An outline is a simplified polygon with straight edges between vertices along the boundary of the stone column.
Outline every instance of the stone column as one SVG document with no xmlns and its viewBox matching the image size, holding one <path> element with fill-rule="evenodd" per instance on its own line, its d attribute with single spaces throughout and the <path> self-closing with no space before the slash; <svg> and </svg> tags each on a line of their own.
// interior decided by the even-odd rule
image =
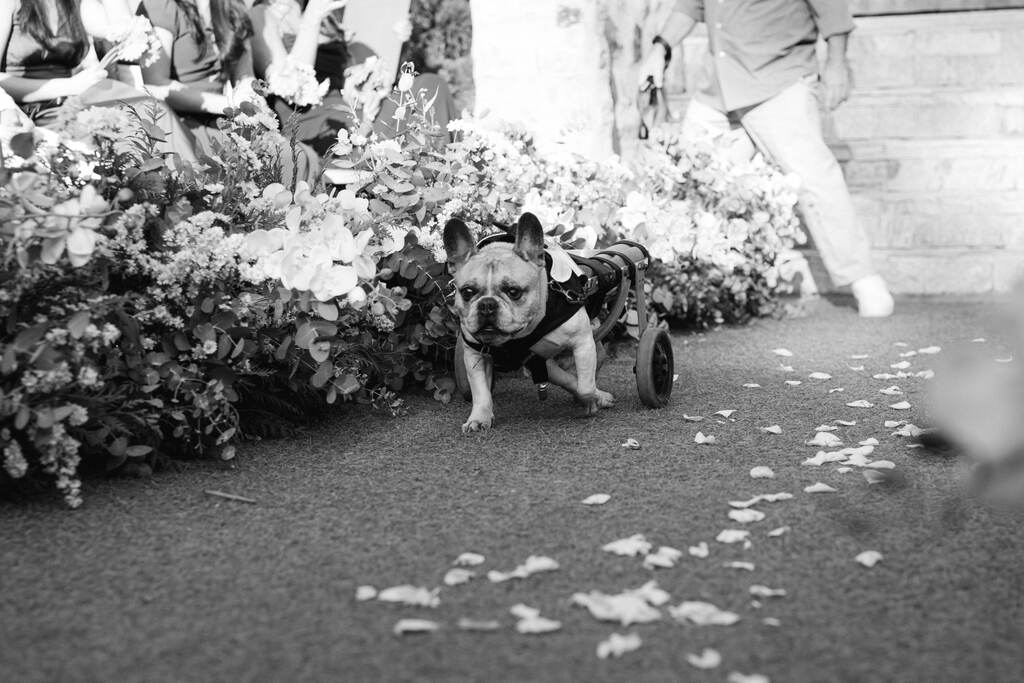
<svg viewBox="0 0 1024 683">
<path fill-rule="evenodd" d="M 523 124 L 541 145 L 563 144 L 573 151 L 596 160 L 604 159 L 613 153 L 614 106 L 610 83 L 610 67 L 601 0 L 471 0 L 473 31 L 472 53 L 476 94 L 475 110 L 478 115 L 492 114 L 502 119 Z"/>
</svg>

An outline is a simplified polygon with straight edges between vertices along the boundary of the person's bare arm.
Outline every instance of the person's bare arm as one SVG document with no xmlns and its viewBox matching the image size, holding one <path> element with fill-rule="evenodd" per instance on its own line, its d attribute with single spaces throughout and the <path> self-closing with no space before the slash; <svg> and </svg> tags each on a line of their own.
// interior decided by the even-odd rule
<svg viewBox="0 0 1024 683">
<path fill-rule="evenodd" d="M 834 110 L 848 98 L 851 90 L 851 74 L 846 55 L 848 34 L 835 34 L 827 38 L 827 55 L 826 62 L 821 74 L 821 78 L 824 89 L 825 103 L 829 110 Z"/>
<path fill-rule="evenodd" d="M 253 61 L 256 73 L 261 76 L 265 75 L 271 64 L 290 58 L 296 62 L 313 66 L 319 45 L 320 28 L 324 19 L 333 12 L 344 7 L 348 0 L 310 0 L 302 13 L 291 50 L 287 49 L 282 40 L 282 27 L 278 16 L 266 5 L 255 6 L 251 13 L 254 29 L 254 33 L 252 41 Z"/>
<path fill-rule="evenodd" d="M 155 31 L 160 39 L 162 48 L 158 59 L 148 66 L 142 68 L 143 80 L 152 95 L 167 102 L 176 112 L 222 115 L 229 104 L 228 98 L 220 93 L 203 91 L 171 78 L 171 69 L 174 38 L 171 32 L 161 27 L 155 27 Z"/>
<path fill-rule="evenodd" d="M 669 16 L 659 32 L 658 37 L 670 46 L 678 46 L 692 31 L 696 25 L 703 17 L 703 0 L 678 0 Z M 641 64 L 639 79 L 642 88 L 650 78 L 656 87 L 663 87 L 664 72 L 668 56 L 666 46 L 660 42 L 655 42 L 648 51 Z"/>
</svg>

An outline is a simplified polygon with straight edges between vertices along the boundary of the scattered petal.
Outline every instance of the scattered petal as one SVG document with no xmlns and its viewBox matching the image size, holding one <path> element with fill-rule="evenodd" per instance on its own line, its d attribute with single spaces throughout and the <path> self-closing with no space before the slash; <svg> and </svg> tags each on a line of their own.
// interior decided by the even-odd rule
<svg viewBox="0 0 1024 683">
<path fill-rule="evenodd" d="M 760 585 L 752 585 L 749 589 L 750 594 L 755 597 L 763 598 L 780 597 L 785 597 L 787 593 L 785 589 L 775 589 Z"/>
<path fill-rule="evenodd" d="M 909 358 L 914 357 L 918 355 L 918 352 L 914 350 L 909 351 L 898 354 L 902 358 Z"/>
<path fill-rule="evenodd" d="M 787 533 L 791 530 L 791 527 L 787 525 L 770 530 L 767 534 L 770 537 L 779 537 Z"/>
<path fill-rule="evenodd" d="M 559 630 L 561 627 L 561 622 L 538 616 L 522 619 L 516 623 L 516 631 L 521 634 L 544 634 Z"/>
<path fill-rule="evenodd" d="M 872 437 L 859 442 L 859 445 L 864 446 L 878 446 L 880 443 L 877 438 Z"/>
<path fill-rule="evenodd" d="M 767 433 L 778 435 L 782 433 L 782 428 L 778 425 L 773 425 L 766 427 L 762 427 L 761 430 Z"/>
<path fill-rule="evenodd" d="M 894 428 L 899 427 L 904 424 L 907 424 L 903 421 L 891 420 L 886 420 L 883 425 L 887 428 Z"/>
<path fill-rule="evenodd" d="M 684 421 L 693 422 L 698 422 L 704 420 L 704 416 L 691 416 L 684 413 L 683 416 Z"/>
<path fill-rule="evenodd" d="M 522 603 L 518 603 L 510 608 L 509 611 L 512 615 L 520 619 L 532 618 L 540 615 L 540 610 L 526 605 Z"/>
<path fill-rule="evenodd" d="M 836 472 L 843 474 L 851 472 L 854 468 L 847 466 L 844 466 L 836 468 Z"/>
<path fill-rule="evenodd" d="M 821 482 L 819 482 L 812 485 L 805 487 L 804 490 L 807 493 L 834 493 L 838 490 Z"/>
<path fill-rule="evenodd" d="M 486 632 L 499 630 L 501 626 L 500 622 L 496 620 L 479 620 L 468 618 L 460 618 L 456 625 L 460 630 Z"/>
<path fill-rule="evenodd" d="M 835 388 L 830 388 L 828 391 L 829 394 L 843 392 L 845 391 L 845 388 L 841 387 L 833 387 Z"/>
<path fill-rule="evenodd" d="M 887 480 L 887 475 L 883 472 L 869 468 L 862 471 L 862 473 L 868 484 L 877 484 L 882 483 Z"/>
<path fill-rule="evenodd" d="M 916 438 L 922 434 L 924 430 L 911 423 L 906 423 L 892 434 L 895 436 L 900 436 L 912 438 Z M 897 426 L 902 423 L 898 423 L 892 426 Z M 887 421 L 886 426 L 890 426 Z"/>
<path fill-rule="evenodd" d="M 622 442 L 622 447 L 633 450 L 639 450 L 641 447 L 638 441 L 632 438 L 628 438 L 623 444 Z"/>
<path fill-rule="evenodd" d="M 908 410 L 912 408 L 911 404 L 906 401 L 902 401 L 891 405 L 888 407 L 895 410 Z"/>
<path fill-rule="evenodd" d="M 652 544 L 646 540 L 642 534 L 637 534 L 630 537 L 616 540 L 603 546 L 602 550 L 618 555 L 634 557 L 638 555 L 646 555 L 652 550 Z"/>
<path fill-rule="evenodd" d="M 986 343 L 987 339 L 983 337 L 979 337 L 971 340 L 972 343 Z"/>
<path fill-rule="evenodd" d="M 735 671 L 730 673 L 727 679 L 727 683 L 771 683 L 770 679 L 766 676 L 757 673 L 747 674 Z"/>
<path fill-rule="evenodd" d="M 880 373 L 873 375 L 873 378 L 879 380 L 887 380 L 896 379 L 900 376 L 889 373 Z"/>
<path fill-rule="evenodd" d="M 728 512 L 728 517 L 734 521 L 744 524 L 752 523 L 761 521 L 765 518 L 765 514 L 757 510 L 749 508 L 742 509 L 733 509 Z"/>
<path fill-rule="evenodd" d="M 869 358 L 871 356 L 868 354 L 854 354 L 848 357 L 852 360 L 864 360 Z"/>
<path fill-rule="evenodd" d="M 848 365 L 847 368 L 854 372 L 864 372 L 865 370 L 865 366 L 863 365 Z"/>
<path fill-rule="evenodd" d="M 1013 356 L 1003 356 L 992 359 L 997 363 L 1004 364 L 1013 363 Z"/>
<path fill-rule="evenodd" d="M 720 410 L 714 413 L 714 415 L 720 416 L 727 419 L 731 417 L 737 410 L 731 409 L 727 409 L 725 410 Z"/>
<path fill-rule="evenodd" d="M 377 597 L 377 591 L 375 587 L 368 585 L 358 586 L 355 596 L 356 600 L 361 602 L 371 600 Z"/>
<path fill-rule="evenodd" d="M 808 377 L 815 380 L 828 380 L 833 378 L 830 374 L 822 372 L 812 372 Z"/>
<path fill-rule="evenodd" d="M 824 464 L 832 462 L 839 462 L 846 459 L 848 455 L 845 448 L 844 450 L 830 452 L 820 451 L 813 457 L 805 459 L 801 464 L 805 466 L 816 466 L 820 467 Z"/>
<path fill-rule="evenodd" d="M 791 357 L 795 354 L 789 350 L 785 348 L 777 348 L 772 350 L 773 353 L 781 357 Z"/>
<path fill-rule="evenodd" d="M 376 597 L 379 601 L 400 603 L 411 606 L 429 607 L 433 608 L 438 606 L 440 602 L 438 595 L 440 589 L 429 590 L 425 588 L 408 585 L 401 585 L 381 590 Z"/>
<path fill-rule="evenodd" d="M 639 589 L 626 591 L 618 594 L 607 594 L 597 591 L 574 594 L 571 599 L 572 604 L 585 607 L 595 619 L 620 623 L 623 627 L 639 623 L 649 623 L 661 619 L 661 613 L 656 607 L 665 604 L 671 597 L 652 580 Z"/>
<path fill-rule="evenodd" d="M 855 421 L 839 420 L 835 420 L 835 423 L 839 425 L 846 426 L 854 426 L 858 423 Z"/>
<path fill-rule="evenodd" d="M 902 395 L 905 393 L 897 386 L 892 384 L 892 386 L 879 390 L 879 393 L 890 396 Z"/>
<path fill-rule="evenodd" d="M 709 444 L 707 445 L 715 444 L 717 440 L 715 436 L 711 435 L 704 435 L 703 432 L 698 431 L 694 438 L 694 442 L 697 444 Z"/>
<path fill-rule="evenodd" d="M 798 380 L 787 380 L 786 379 L 785 384 L 789 386 L 799 386 L 803 383 L 802 382 Z"/>
<path fill-rule="evenodd" d="M 843 443 L 841 439 L 831 432 L 825 431 L 820 431 L 815 434 L 814 438 L 804 443 L 809 446 L 815 446 L 828 448 L 833 447 L 840 447 Z"/>
<path fill-rule="evenodd" d="M 448 570 L 443 579 L 444 584 L 448 586 L 453 586 L 467 583 L 475 577 L 475 572 L 464 568 L 457 567 Z"/>
<path fill-rule="evenodd" d="M 750 470 L 750 477 L 755 479 L 762 478 L 774 478 L 775 474 L 771 468 L 766 466 L 756 466 Z"/>
<path fill-rule="evenodd" d="M 422 619 L 400 619 L 393 628 L 394 635 L 403 635 L 409 633 L 424 633 L 437 631 L 440 627 L 438 623 L 434 621 Z"/>
<path fill-rule="evenodd" d="M 817 432 L 833 432 L 838 430 L 837 426 L 823 424 L 819 426 L 814 430 Z"/>
<path fill-rule="evenodd" d="M 455 559 L 454 564 L 458 566 L 478 566 L 484 563 L 485 557 L 480 554 L 472 552 L 466 552 L 461 554 Z"/>
<path fill-rule="evenodd" d="M 601 659 L 606 659 L 609 657 L 613 657 L 617 658 L 626 653 L 638 650 L 642 646 L 642 641 L 639 635 L 635 633 L 623 635 L 616 633 L 612 633 L 608 638 L 598 644 L 596 651 L 597 656 Z"/>
<path fill-rule="evenodd" d="M 793 495 L 785 492 L 781 492 L 773 494 L 761 494 L 745 501 L 729 501 L 729 505 L 734 508 L 741 509 L 749 508 L 761 502 L 769 502 L 769 503 L 792 499 Z"/>
<path fill-rule="evenodd" d="M 880 552 L 872 550 L 862 552 L 855 557 L 855 561 L 869 568 L 873 567 L 884 558 Z"/>
<path fill-rule="evenodd" d="M 692 666 L 696 668 L 705 670 L 717 668 L 722 663 L 722 658 L 719 652 L 710 648 L 706 648 L 698 655 L 689 653 L 685 656 L 688 663 Z"/>
<path fill-rule="evenodd" d="M 865 400 L 858 400 L 852 402 L 846 403 L 846 406 L 856 408 L 871 408 L 875 405 Z"/>
<path fill-rule="evenodd" d="M 708 557 L 709 553 L 709 548 L 706 542 L 701 541 L 698 545 L 689 547 L 688 551 L 691 556 L 702 558 Z"/>
<path fill-rule="evenodd" d="M 683 555 L 682 551 L 668 546 L 662 546 L 654 553 L 648 554 L 644 559 L 643 563 L 644 567 L 649 569 L 658 568 L 672 568 Z"/>
<path fill-rule="evenodd" d="M 894 346 L 898 347 L 902 347 L 904 348 L 909 346 L 910 345 L 904 342 L 894 342 Z"/>
<path fill-rule="evenodd" d="M 757 383 L 744 383 L 742 388 L 761 388 L 761 385 Z"/>
<path fill-rule="evenodd" d="M 690 623 L 701 626 L 706 625 L 719 625 L 724 626 L 733 625 L 741 619 L 737 614 L 720 609 L 711 603 L 700 601 L 684 601 L 677 606 L 669 607 L 669 613 L 677 621 Z"/>
<path fill-rule="evenodd" d="M 905 370 L 912 366 L 909 361 L 899 361 L 901 362 L 894 363 L 889 366 L 893 369 L 900 370 Z"/>
<path fill-rule="evenodd" d="M 867 466 L 874 469 L 883 469 L 890 470 L 895 469 L 895 465 L 892 461 L 886 460 L 877 460 L 872 462 Z"/>
<path fill-rule="evenodd" d="M 723 567 L 728 568 L 741 570 L 748 571 L 755 571 L 755 566 L 753 563 L 744 561 L 731 561 L 729 562 L 723 563 Z"/>
<path fill-rule="evenodd" d="M 794 372 L 795 370 L 793 366 L 782 364 L 780 364 L 780 370 L 784 372 Z"/>
<path fill-rule="evenodd" d="M 487 575 L 488 580 L 494 583 L 504 582 L 513 579 L 524 579 L 536 573 L 552 571 L 559 569 L 559 564 L 554 559 L 543 556 L 529 556 L 525 562 L 510 572 L 502 572 L 495 570 L 491 570 Z"/>
<path fill-rule="evenodd" d="M 916 377 L 924 379 L 929 380 L 934 378 L 935 374 L 934 370 L 928 369 L 916 373 Z"/>
<path fill-rule="evenodd" d="M 594 494 L 581 501 L 583 505 L 594 506 L 607 504 L 611 497 L 609 494 Z"/>
<path fill-rule="evenodd" d="M 937 354 L 941 352 L 941 346 L 931 346 L 918 349 L 918 353 L 926 355 L 932 355 Z"/>
<path fill-rule="evenodd" d="M 717 534 L 716 541 L 722 543 L 731 544 L 747 540 L 750 532 L 746 530 L 726 529 Z"/>
<path fill-rule="evenodd" d="M 766 626 L 777 627 L 781 627 L 781 622 L 779 619 L 771 617 L 767 617 L 762 619 L 762 623 Z"/>
</svg>

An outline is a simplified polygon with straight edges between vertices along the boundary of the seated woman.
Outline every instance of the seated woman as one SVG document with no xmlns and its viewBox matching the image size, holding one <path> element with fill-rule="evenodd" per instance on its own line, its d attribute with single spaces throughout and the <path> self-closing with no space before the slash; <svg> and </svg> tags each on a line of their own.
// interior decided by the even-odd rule
<svg viewBox="0 0 1024 683">
<path fill-rule="evenodd" d="M 36 125 L 50 126 L 56 121 L 58 109 L 67 97 L 80 97 L 83 103 L 92 106 L 140 105 L 138 109 L 149 108 L 154 102 L 149 96 L 122 83 L 109 79 L 107 71 L 96 63 L 90 38 L 83 22 L 83 10 L 87 6 L 90 13 L 104 11 L 107 5 L 96 0 L 87 0 L 88 6 L 76 0 L 0 0 L 0 64 L 4 65 L 0 77 L 0 88 L 7 92 Z M 187 160 L 195 160 L 190 137 L 171 113 L 165 110 L 157 122 L 170 134 L 164 151 L 177 153 Z"/>
<path fill-rule="evenodd" d="M 339 129 L 348 125 L 349 117 L 333 107 L 344 103 L 339 92 L 344 84 L 344 69 L 352 64 L 342 25 L 344 6 L 354 0 L 256 0 L 252 12 L 254 28 L 253 53 L 256 74 L 264 79 L 274 66 L 288 60 L 312 66 L 319 81 L 329 80 L 330 88 L 322 106 L 298 110 L 277 97 L 273 103 L 276 112 L 284 124 L 297 126 L 299 139 L 310 145 L 323 157 L 336 139 Z M 437 74 L 423 74 L 415 78 L 412 91 L 426 90 L 431 98 L 437 92 L 433 110 L 434 120 L 445 130 L 455 108 L 447 84 Z M 393 137 L 401 124 L 393 119 L 397 106 L 386 98 L 376 118 L 375 131 L 383 137 Z M 394 17 L 381 16 L 379 21 L 392 25 L 396 23 Z M 359 57 L 360 62 L 371 54 L 363 48 Z"/>
</svg>

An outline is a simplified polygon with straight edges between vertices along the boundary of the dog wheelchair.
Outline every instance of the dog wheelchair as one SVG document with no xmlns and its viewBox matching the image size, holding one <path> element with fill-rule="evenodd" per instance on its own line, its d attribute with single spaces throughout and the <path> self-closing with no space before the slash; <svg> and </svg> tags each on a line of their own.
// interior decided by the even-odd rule
<svg viewBox="0 0 1024 683">
<path fill-rule="evenodd" d="M 548 281 L 549 313 L 560 308 L 575 310 L 584 306 L 590 319 L 598 324 L 592 332 L 598 346 L 624 315 L 632 293 L 640 332 L 634 368 L 638 394 L 642 403 L 649 408 L 662 408 L 669 402 L 674 380 L 674 361 L 671 340 L 666 330 L 652 326 L 644 289 L 645 273 L 650 263 L 650 256 L 645 246 L 623 239 L 595 253 L 584 255 L 571 251 L 567 252 L 582 274 L 572 275 L 566 282 L 557 282 L 550 277 L 551 256 L 547 255 L 549 277 Z M 511 372 L 526 368 L 537 386 L 540 400 L 545 400 L 548 387 L 546 361 L 562 350 L 555 348 L 533 350 L 540 335 L 522 340 L 518 349 L 506 347 L 482 350 L 493 358 L 495 372 Z M 457 389 L 466 401 L 472 398 L 464 357 L 467 341 L 460 332 L 455 348 L 455 378 Z M 511 235 L 498 234 L 483 239 L 477 247 L 482 247 L 494 241 L 511 241 Z"/>
</svg>

